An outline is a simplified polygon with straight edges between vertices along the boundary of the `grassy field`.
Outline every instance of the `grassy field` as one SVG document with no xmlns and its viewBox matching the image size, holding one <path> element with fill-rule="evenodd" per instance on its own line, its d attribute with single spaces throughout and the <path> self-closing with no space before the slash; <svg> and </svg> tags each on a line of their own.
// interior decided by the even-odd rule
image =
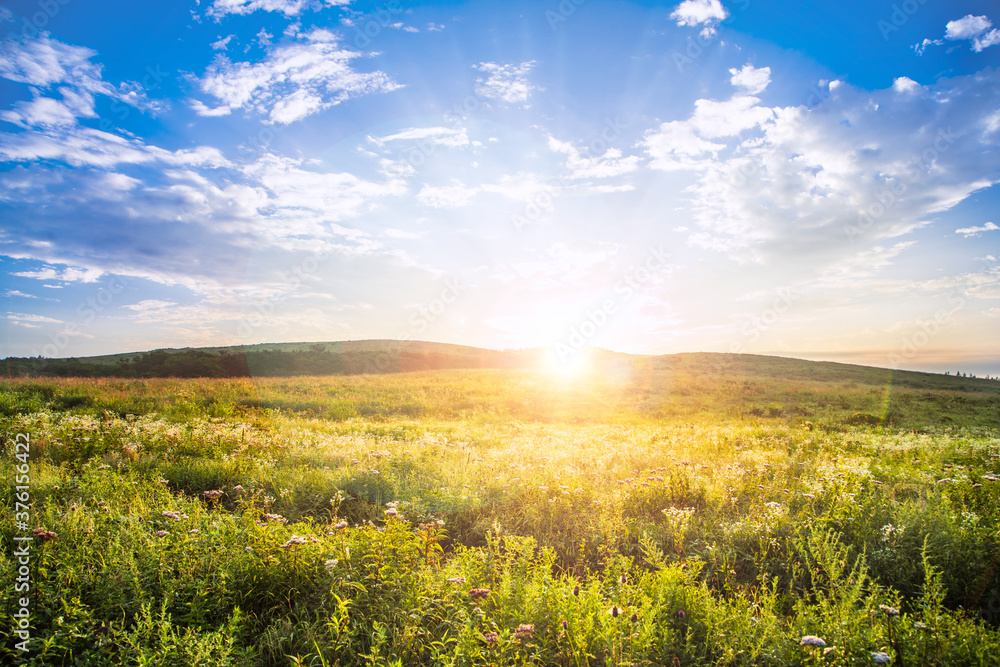
<svg viewBox="0 0 1000 667">
<path fill-rule="evenodd" d="M 5 512 L 0 576 L 5 592 L 16 590 L 15 521 L 16 435 L 29 435 L 31 527 L 52 532 L 34 540 L 30 565 L 31 651 L 14 650 L 14 593 L 5 594 L 3 660 L 35 665 L 868 665 L 995 665 L 1000 652 L 1000 396 L 993 382 L 917 375 L 895 383 L 886 371 L 788 365 L 789 360 L 748 359 L 720 368 L 721 355 L 682 355 L 680 360 L 607 369 L 600 375 L 564 379 L 522 370 L 459 370 L 383 375 L 249 379 L 3 379 L 0 384 Z"/>
</svg>

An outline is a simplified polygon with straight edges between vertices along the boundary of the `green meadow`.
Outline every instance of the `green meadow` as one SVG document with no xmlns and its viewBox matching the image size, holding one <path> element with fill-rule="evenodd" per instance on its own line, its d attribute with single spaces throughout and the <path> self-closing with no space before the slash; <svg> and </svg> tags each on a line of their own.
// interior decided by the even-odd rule
<svg viewBox="0 0 1000 667">
<path fill-rule="evenodd" d="M 617 362 L 572 378 L 526 369 L 457 369 L 374 375 L 243 378 L 0 378 L 4 478 L 0 578 L 4 592 L 2 662 L 30 665 L 775 665 L 996 665 L 1000 650 L 1000 382 L 777 359 L 695 354 L 675 363 Z M 16 594 L 15 536 L 27 534 L 15 521 L 18 434 L 27 434 L 31 522 L 30 591 Z M 16 651 L 15 598 L 30 597 L 30 651 Z"/>
</svg>

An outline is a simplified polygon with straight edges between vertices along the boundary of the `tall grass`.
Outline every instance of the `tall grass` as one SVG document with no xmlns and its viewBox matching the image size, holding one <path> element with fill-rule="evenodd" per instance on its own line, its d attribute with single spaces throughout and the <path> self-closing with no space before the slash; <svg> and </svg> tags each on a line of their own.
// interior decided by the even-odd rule
<svg viewBox="0 0 1000 667">
<path fill-rule="evenodd" d="M 872 653 L 885 653 L 896 664 L 988 665 L 1000 649 L 1000 581 L 996 572 L 1000 550 L 1000 438 L 982 425 L 994 407 L 989 396 L 968 395 L 971 413 L 951 417 L 898 403 L 900 427 L 855 418 L 879 402 L 867 388 L 760 380 L 654 377 L 628 383 L 582 382 L 570 388 L 526 372 L 448 371 L 400 376 L 249 380 L 2 381 L 3 470 L 13 479 L 13 435 L 31 433 L 31 489 L 37 525 L 58 535 L 36 548 L 33 564 L 33 647 L 24 664 L 305 665 L 736 665 L 873 664 Z M 9 549 L 0 554 L 0 585 L 13 590 L 14 563 Z M 9 605 L 1 627 L 5 660 L 14 658 Z M 789 405 L 836 405 L 808 421 Z M 7 545 L 16 531 L 10 510 L 0 520 Z M 802 645 L 803 636 L 819 636 L 827 646 Z M 1 490 L 7 507 L 13 506 L 13 484 Z"/>
</svg>

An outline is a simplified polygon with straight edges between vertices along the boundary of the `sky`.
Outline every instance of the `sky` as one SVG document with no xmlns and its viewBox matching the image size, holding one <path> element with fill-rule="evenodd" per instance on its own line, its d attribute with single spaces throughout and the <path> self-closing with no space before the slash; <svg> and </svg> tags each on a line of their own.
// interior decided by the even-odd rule
<svg viewBox="0 0 1000 667">
<path fill-rule="evenodd" d="M 426 340 L 497 348 L 546 347 L 567 364 L 589 346 L 645 355 L 700 351 L 756 353 L 940 372 L 1000 373 L 1000 8 L 993 0 L 792 2 L 773 0 L 419 2 L 340 0 L 198 0 L 143 3 L 114 0 L 13 0 L 0 5 L 0 308 L 4 356 L 72 357 L 173 347 L 384 338 Z"/>
</svg>

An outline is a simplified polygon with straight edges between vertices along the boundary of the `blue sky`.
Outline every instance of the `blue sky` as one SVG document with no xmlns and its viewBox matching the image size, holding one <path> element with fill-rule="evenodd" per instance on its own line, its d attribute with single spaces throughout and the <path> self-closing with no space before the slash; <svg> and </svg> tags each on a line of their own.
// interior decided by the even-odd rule
<svg viewBox="0 0 1000 667">
<path fill-rule="evenodd" d="M 586 345 L 640 353 L 703 351 L 762 353 L 918 369 L 998 373 L 1000 317 L 1000 71 L 1000 16 L 994 1 L 794 3 L 759 0 L 686 0 L 682 2 L 357 2 L 350 0 L 215 0 L 139 3 L 36 0 L 8 2 L 0 9 L 0 269 L 5 355 L 61 357 L 174 347 L 284 341 L 407 338 L 502 348 L 545 346 L 568 362 Z"/>
</svg>

